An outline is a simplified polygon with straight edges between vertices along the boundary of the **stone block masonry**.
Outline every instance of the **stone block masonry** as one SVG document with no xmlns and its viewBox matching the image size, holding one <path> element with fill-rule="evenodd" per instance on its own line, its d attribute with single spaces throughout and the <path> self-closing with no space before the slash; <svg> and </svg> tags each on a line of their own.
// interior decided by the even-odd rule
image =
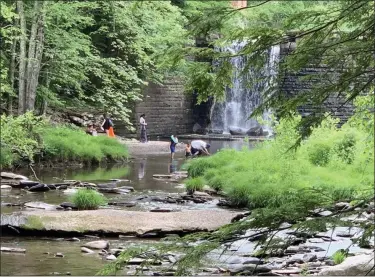
<svg viewBox="0 0 375 277">
<path fill-rule="evenodd" d="M 166 77 L 162 85 L 151 83 L 144 89 L 143 100 L 135 105 L 133 113 L 133 123 L 136 128 L 136 132 L 130 133 L 126 131 L 124 126 L 118 126 L 116 134 L 127 137 L 138 137 L 140 133 L 139 119 L 141 114 L 146 114 L 147 132 L 148 136 L 168 136 L 172 134 L 176 135 L 181 134 L 191 133 L 193 126 L 193 116 L 192 112 L 193 104 L 192 98 L 185 93 L 183 83 L 181 79 L 177 77 Z"/>
<path fill-rule="evenodd" d="M 288 72 L 283 75 L 280 81 L 280 90 L 287 95 L 291 96 L 301 94 L 299 93 L 307 92 L 317 84 L 320 80 L 312 76 L 317 73 L 322 72 L 329 72 L 329 69 L 322 66 L 320 67 L 306 67 L 299 72 L 293 74 Z M 297 108 L 297 110 L 302 117 L 312 114 L 321 112 L 328 111 L 335 117 L 340 119 L 339 126 L 345 123 L 354 113 L 354 107 L 351 101 L 347 103 L 344 96 L 330 95 L 324 102 L 322 106 L 315 106 L 310 103 L 307 103 Z M 281 60 L 296 48 L 296 42 L 291 42 L 287 44 L 281 45 L 280 52 L 280 56 Z M 302 80 L 301 77 L 307 77 L 309 76 L 313 78 Z"/>
</svg>

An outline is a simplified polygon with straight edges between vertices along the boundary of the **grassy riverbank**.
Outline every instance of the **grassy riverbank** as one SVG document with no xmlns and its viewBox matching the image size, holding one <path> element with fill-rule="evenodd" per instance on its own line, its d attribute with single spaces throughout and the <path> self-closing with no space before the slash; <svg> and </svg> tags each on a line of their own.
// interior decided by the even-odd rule
<svg viewBox="0 0 375 277">
<path fill-rule="evenodd" d="M 306 216 L 309 210 L 341 201 L 351 202 L 373 193 L 374 173 L 374 158 L 371 149 L 371 140 L 368 133 L 351 122 L 339 129 L 335 127 L 335 120 L 329 119 L 320 127 L 315 129 L 309 139 L 304 141 L 297 150 L 290 150 L 293 141 L 297 139 L 296 127 L 300 120 L 300 116 L 290 120 L 283 120 L 276 128 L 277 135 L 275 140 L 264 143 L 254 150 L 244 149 L 240 151 L 225 149 L 212 156 L 192 160 L 186 165 L 190 178 L 186 184 L 188 189 L 202 189 L 205 184 L 225 193 L 231 205 L 239 207 L 277 209 L 286 211 L 291 209 L 301 212 L 301 216 Z M 292 217 L 297 214 L 289 211 L 283 215 Z"/>
<path fill-rule="evenodd" d="M 96 164 L 105 161 L 120 161 L 128 158 L 128 152 L 126 147 L 115 139 L 104 136 L 93 137 L 88 135 L 81 129 L 66 125 L 54 125 L 44 118 L 35 116 L 30 113 L 16 117 L 3 115 L 1 118 L 1 147 L 0 164 L 2 168 L 9 168 L 27 163 L 42 162 L 59 163 L 66 162 Z"/>
</svg>

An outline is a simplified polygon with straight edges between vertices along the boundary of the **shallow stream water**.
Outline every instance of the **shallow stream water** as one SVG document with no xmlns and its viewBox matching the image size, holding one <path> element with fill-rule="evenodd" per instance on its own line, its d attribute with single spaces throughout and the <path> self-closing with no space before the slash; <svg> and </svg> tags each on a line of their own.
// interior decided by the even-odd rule
<svg viewBox="0 0 375 277">
<path fill-rule="evenodd" d="M 152 155 L 132 157 L 126 165 L 114 165 L 104 168 L 52 168 L 34 168 L 36 176 L 43 182 L 49 184 L 61 182 L 65 180 L 77 180 L 95 183 L 109 183 L 111 179 L 124 179 L 130 181 L 118 184 L 134 186 L 136 192 L 127 195 L 111 194 L 104 194 L 110 200 L 130 200 L 141 195 L 163 195 L 170 193 L 184 192 L 184 188 L 178 183 L 154 179 L 153 174 L 167 174 L 180 170 L 185 158 L 183 153 L 175 153 L 175 159 L 171 161 L 169 154 Z M 64 275 L 68 272 L 73 275 L 95 275 L 108 261 L 102 260 L 100 256 L 83 254 L 80 250 L 80 246 L 90 239 L 82 237 L 80 242 L 74 242 L 61 240 L 30 237 L 1 237 L 1 245 L 7 247 L 26 248 L 26 254 L 5 253 L 1 251 L 1 275 Z M 1 192 L 1 203 L 23 203 L 31 201 L 39 201 L 51 204 L 60 204 L 69 200 L 70 196 L 62 191 L 51 191 L 43 193 L 31 193 L 21 190 L 14 189 L 10 191 Z M 179 209 L 219 209 L 214 202 L 207 204 L 194 204 L 186 205 L 166 204 L 151 202 L 145 202 L 131 208 L 122 208 L 128 210 L 147 210 L 157 207 Z M 244 141 L 216 141 L 212 140 L 210 152 L 214 153 L 223 148 L 241 149 L 243 147 L 253 147 Z M 115 248 L 120 245 L 127 246 L 134 244 L 146 243 L 151 241 L 142 241 L 135 239 L 128 241 L 111 239 L 110 242 Z M 8 213 L 23 210 L 22 206 L 8 207 L 1 205 L 1 213 Z M 30 169 L 20 169 L 15 172 L 33 178 L 34 174 Z M 65 258 L 53 257 L 57 252 L 63 253 Z"/>
</svg>

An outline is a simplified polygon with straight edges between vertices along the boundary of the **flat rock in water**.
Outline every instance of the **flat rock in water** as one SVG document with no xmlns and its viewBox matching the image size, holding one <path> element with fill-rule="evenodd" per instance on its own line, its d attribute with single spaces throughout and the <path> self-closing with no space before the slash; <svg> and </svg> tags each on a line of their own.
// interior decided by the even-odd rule
<svg viewBox="0 0 375 277">
<path fill-rule="evenodd" d="M 5 247 L 1 246 L 1 252 L 6 252 L 21 253 L 25 253 L 26 251 L 26 249 L 19 248 L 15 248 Z"/>
<path fill-rule="evenodd" d="M 271 270 L 271 268 L 267 266 L 262 265 L 250 264 L 245 264 L 247 265 L 231 266 L 229 269 L 230 275 L 236 275 L 240 274 L 242 275 L 244 274 L 249 275 L 253 275 L 257 273 L 268 272 L 272 271 Z"/>
<path fill-rule="evenodd" d="M 96 252 L 86 247 L 81 247 L 81 252 L 87 253 L 90 254 L 92 254 Z"/>
<path fill-rule="evenodd" d="M 116 256 L 115 256 L 111 254 L 111 255 L 106 256 L 106 260 L 116 260 L 117 259 Z"/>
<path fill-rule="evenodd" d="M 135 191 L 134 187 L 130 186 L 120 186 L 122 187 L 117 187 L 117 189 L 121 189 L 128 190 L 134 192 Z"/>
<path fill-rule="evenodd" d="M 65 212 L 57 211 L 46 211 L 40 210 L 16 212 L 11 214 L 1 214 L 1 226 L 8 225 L 15 227 L 22 228 L 29 217 L 38 216 L 46 231 L 67 232 L 82 232 L 83 229 L 90 233 L 125 234 L 135 234 L 140 235 L 158 230 L 159 235 L 164 233 L 212 231 L 226 224 L 230 223 L 232 218 L 239 214 L 235 211 L 223 210 L 186 210 L 169 213 L 153 213 L 146 211 L 130 211 L 115 209 L 99 209 L 97 210 L 89 210 Z"/>
<path fill-rule="evenodd" d="M 59 209 L 57 205 L 53 205 L 41 202 L 28 202 L 24 204 L 25 207 L 30 208 L 40 209 L 47 210 L 51 211 Z"/>
<path fill-rule="evenodd" d="M 164 179 L 168 179 L 173 178 L 173 175 L 171 174 L 168 175 L 164 174 L 155 174 L 154 173 L 153 178 Z"/>
<path fill-rule="evenodd" d="M 28 180 L 29 179 L 25 176 L 12 173 L 8 172 L 1 172 L 0 174 L 1 178 L 6 179 L 24 180 Z"/>
<path fill-rule="evenodd" d="M 4 190 L 11 190 L 12 188 L 12 186 L 8 185 L 1 185 L 1 189 Z"/>
<path fill-rule="evenodd" d="M 104 193 L 113 193 L 122 194 L 126 194 L 130 192 L 130 190 L 115 188 L 98 188 L 98 191 Z"/>
<path fill-rule="evenodd" d="M 43 184 L 40 184 L 33 186 L 29 188 L 29 191 L 32 192 L 42 192 L 49 191 L 50 189 L 47 185 Z"/>
<path fill-rule="evenodd" d="M 93 249 L 108 249 L 109 247 L 109 242 L 104 240 L 97 240 L 99 241 L 95 241 L 87 242 L 87 243 L 82 246 L 85 247 Z"/>
<path fill-rule="evenodd" d="M 133 202 L 121 202 L 111 201 L 113 202 L 108 202 L 108 205 L 118 206 L 129 207 L 133 207 L 137 205 L 137 203 Z"/>
<path fill-rule="evenodd" d="M 161 212 L 159 213 L 173 212 L 173 211 L 172 209 L 162 208 L 156 208 L 149 211 L 152 212 Z"/>
<path fill-rule="evenodd" d="M 69 188 L 65 190 L 62 192 L 65 194 L 74 194 L 79 190 L 76 188 Z"/>
</svg>

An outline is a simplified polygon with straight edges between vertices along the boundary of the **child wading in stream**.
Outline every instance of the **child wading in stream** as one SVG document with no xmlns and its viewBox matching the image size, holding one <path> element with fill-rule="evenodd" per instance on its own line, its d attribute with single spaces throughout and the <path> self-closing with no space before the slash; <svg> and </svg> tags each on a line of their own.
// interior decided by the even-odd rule
<svg viewBox="0 0 375 277">
<path fill-rule="evenodd" d="M 170 139 L 170 143 L 171 159 L 173 159 L 174 158 L 175 148 L 178 142 L 178 138 L 176 137 L 173 136 L 175 135 L 171 135 Z"/>
</svg>

